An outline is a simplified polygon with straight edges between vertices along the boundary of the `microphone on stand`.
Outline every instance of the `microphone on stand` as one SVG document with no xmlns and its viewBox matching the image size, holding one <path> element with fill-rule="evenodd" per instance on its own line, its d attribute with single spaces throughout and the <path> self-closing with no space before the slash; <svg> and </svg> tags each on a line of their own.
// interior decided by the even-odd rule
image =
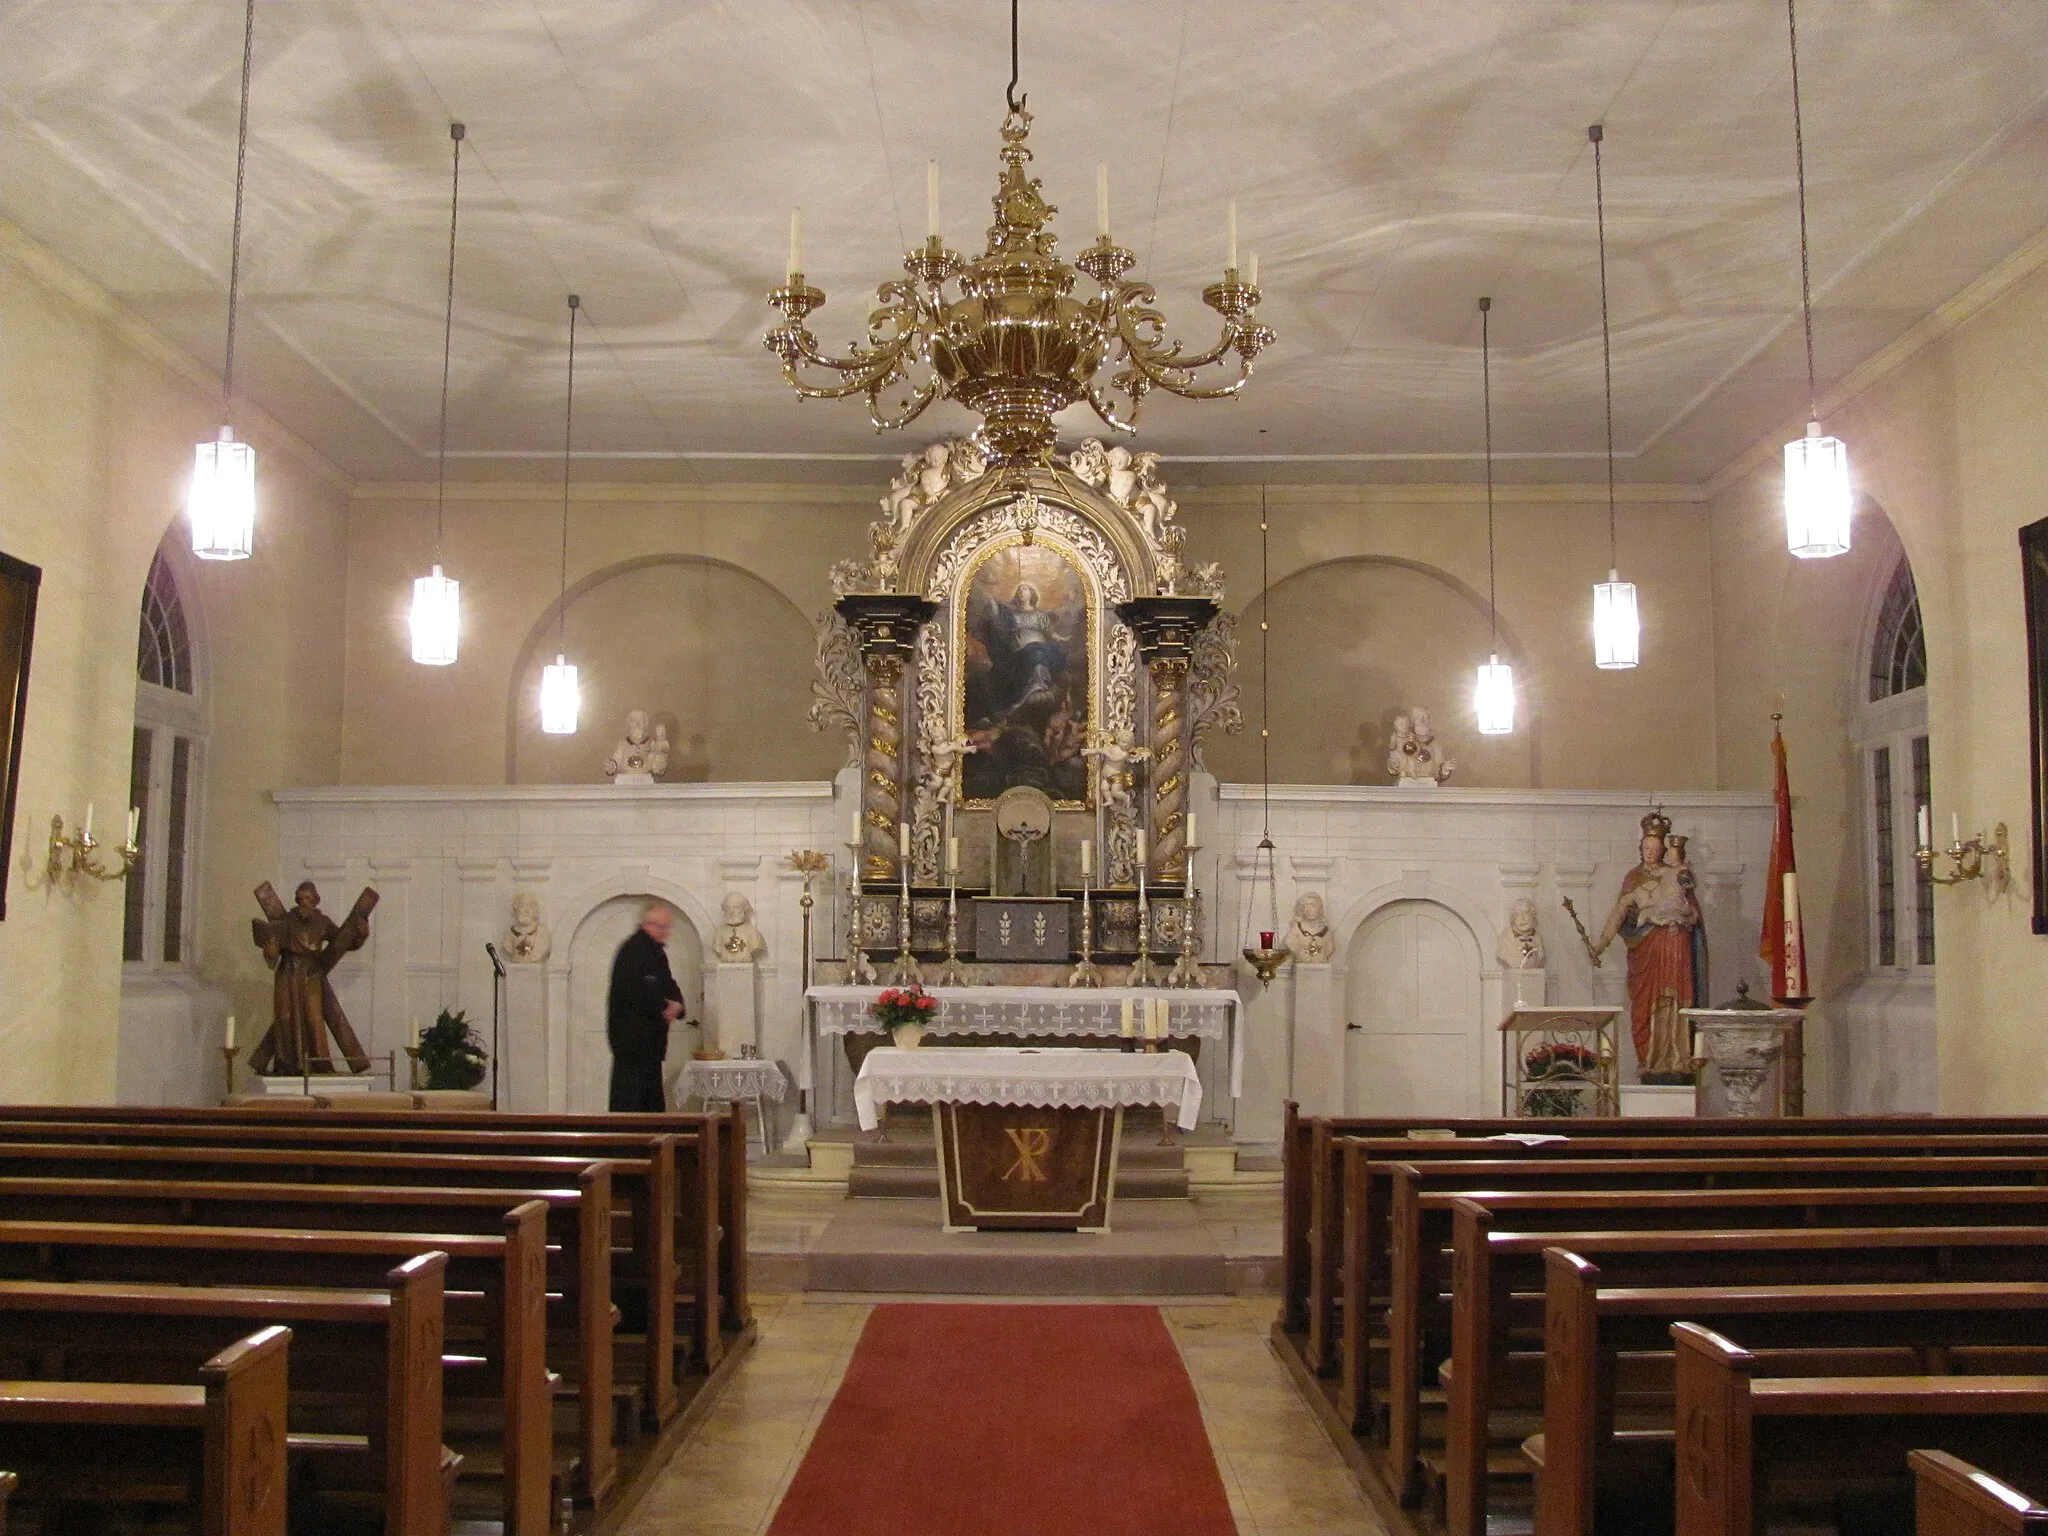
<svg viewBox="0 0 2048 1536">
<path fill-rule="evenodd" d="M 502 979 L 507 975 L 505 966 L 493 942 L 488 941 L 483 945 L 487 955 L 490 959 L 496 976 Z"/>
<path fill-rule="evenodd" d="M 506 968 L 493 942 L 485 941 L 484 948 L 493 968 L 492 1043 L 491 1054 L 491 1109 L 498 1110 L 501 1076 L 500 1036 L 503 1011 L 502 987 L 507 975 Z"/>
</svg>

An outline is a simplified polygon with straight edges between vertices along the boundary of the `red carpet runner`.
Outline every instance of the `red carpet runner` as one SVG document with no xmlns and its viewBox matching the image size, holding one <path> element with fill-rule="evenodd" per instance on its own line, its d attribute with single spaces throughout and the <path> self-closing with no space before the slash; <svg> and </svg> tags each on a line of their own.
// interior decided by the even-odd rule
<svg viewBox="0 0 2048 1536">
<path fill-rule="evenodd" d="M 770 1528 L 771 1536 L 1234 1536 L 1235 1527 L 1190 1381 L 1159 1311 L 1145 1306 L 903 1305 L 875 1308 L 844 1379 Z"/>
</svg>

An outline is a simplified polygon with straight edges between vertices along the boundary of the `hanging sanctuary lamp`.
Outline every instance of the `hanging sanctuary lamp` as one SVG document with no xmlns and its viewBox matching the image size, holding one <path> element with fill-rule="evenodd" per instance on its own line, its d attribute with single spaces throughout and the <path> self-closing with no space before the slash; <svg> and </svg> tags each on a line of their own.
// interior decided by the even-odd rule
<svg viewBox="0 0 2048 1536">
<path fill-rule="evenodd" d="M 1491 642 L 1489 660 L 1477 668 L 1474 693 L 1474 708 L 1478 732 L 1485 735 L 1504 735 L 1514 730 L 1515 694 L 1512 666 L 1501 662 L 1498 652 L 1497 586 L 1495 552 L 1495 491 L 1490 376 L 1490 297 L 1481 297 L 1478 302 L 1482 325 L 1482 366 L 1488 572 L 1489 620 Z"/>
<path fill-rule="evenodd" d="M 1819 419 L 1811 297 L 1810 251 L 1795 0 L 1787 0 L 1800 240 L 1801 308 L 1809 402 L 1808 422 L 1804 436 L 1785 445 L 1784 503 L 1788 548 L 1795 557 L 1824 558 L 1844 554 L 1850 549 L 1853 500 L 1846 446 L 1840 439 L 1824 434 Z"/>
<path fill-rule="evenodd" d="M 237 439 L 232 422 L 233 386 L 252 71 L 255 0 L 246 0 L 225 345 L 222 381 L 222 423 L 216 439 L 196 444 L 194 470 L 187 497 L 187 514 L 193 555 L 208 560 L 240 560 L 252 555 L 255 514 L 255 455 L 252 445 Z"/>
<path fill-rule="evenodd" d="M 1017 0 L 1011 0 L 1011 73 L 1000 137 L 1002 166 L 985 252 L 971 260 L 948 248 L 939 230 L 936 165 L 927 170 L 927 240 L 903 258 L 908 278 L 881 283 L 864 334 L 843 356 L 826 355 L 804 322 L 827 298 L 803 276 L 801 208 L 793 213 L 786 281 L 767 296 L 787 321 L 766 333 L 764 344 L 781 359 L 783 377 L 802 398 L 864 397 L 877 430 L 905 427 L 938 398 L 954 399 L 983 418 L 973 436 L 999 467 L 1043 462 L 1057 443 L 1056 413 L 1082 400 L 1115 432 L 1135 431 L 1145 397 L 1156 387 L 1193 400 L 1237 395 L 1275 334 L 1252 317 L 1260 301 L 1254 257 L 1247 272 L 1239 273 L 1235 203 L 1228 208 L 1225 270 L 1201 297 L 1224 321 L 1218 341 L 1197 353 L 1167 339 L 1151 285 L 1125 280 L 1138 257 L 1111 240 L 1106 166 L 1097 169 L 1097 239 L 1070 264 L 1059 259 L 1040 180 L 1027 175 L 1030 116 L 1018 91 Z"/>
<path fill-rule="evenodd" d="M 460 583 L 444 574 L 442 563 L 452 325 L 455 285 L 461 149 L 466 130 L 462 122 L 450 123 L 453 159 L 444 331 L 443 365 L 440 391 L 435 522 L 435 558 L 429 575 L 414 579 L 409 624 L 413 662 L 424 665 L 452 665 L 457 659 L 460 624 Z"/>
<path fill-rule="evenodd" d="M 1588 128 L 1594 159 L 1599 260 L 1605 413 L 1607 500 L 1610 564 L 1607 581 L 1594 585 L 1593 628 L 1596 665 L 1603 669 L 1630 669 L 1638 665 L 1640 640 L 1639 609 L 1635 584 L 1621 580 L 1618 568 L 1618 533 L 1616 503 L 1611 329 L 1604 210 L 1604 185 L 1602 159 L 1604 125 L 1596 124 Z"/>
<path fill-rule="evenodd" d="M 572 458 L 575 343 L 580 297 L 568 295 L 569 327 L 565 420 L 559 580 L 557 614 L 558 653 L 555 661 L 543 668 L 540 689 L 541 731 L 554 735 L 569 735 L 577 732 L 580 709 L 580 695 L 577 667 L 567 661 L 564 640 L 566 617 L 566 582 Z"/>
<path fill-rule="evenodd" d="M 1269 985 L 1292 952 L 1280 939 L 1277 897 L 1276 852 L 1270 829 L 1270 689 L 1269 644 L 1271 597 L 1269 554 L 1269 520 L 1267 487 L 1262 482 L 1260 536 L 1261 569 L 1260 666 L 1260 732 L 1262 811 L 1262 836 L 1256 848 L 1243 913 L 1243 956 L 1257 974 L 1262 987 Z"/>
</svg>

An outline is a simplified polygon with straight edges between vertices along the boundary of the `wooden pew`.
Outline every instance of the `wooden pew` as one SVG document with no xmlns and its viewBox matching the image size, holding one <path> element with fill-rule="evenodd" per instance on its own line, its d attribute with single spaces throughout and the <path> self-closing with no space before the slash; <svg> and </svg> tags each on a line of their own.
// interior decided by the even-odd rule
<svg viewBox="0 0 2048 1536">
<path fill-rule="evenodd" d="M 1445 1395 L 1445 1507 L 1448 1526 L 1469 1535 L 1483 1518 L 1488 1465 L 1486 1423 L 1496 1405 L 1495 1370 L 1507 1356 L 1510 1319 L 1508 1271 L 1495 1265 L 1495 1249 L 1520 1248 L 1525 1286 L 1532 1278 L 1526 1257 L 1561 1240 L 1556 1234 L 1573 1229 L 1607 1234 L 1590 1244 L 1604 1255 L 1628 1252 L 1630 1233 L 1648 1234 L 1640 1248 L 1686 1250 L 1685 1229 L 1737 1231 L 1743 1228 L 1901 1228 L 1898 1251 L 1912 1244 L 1904 1229 L 1982 1227 L 2004 1233 L 2013 1225 L 2048 1226 L 2048 1189 L 1929 1187 L 1628 1191 L 1517 1191 L 1459 1200 L 1451 1272 L 1450 1370 Z M 1389 1383 L 1389 1480 L 1413 1499 L 1421 1490 L 1416 1480 L 1420 1384 Z M 1724 1273 L 1740 1274 L 1741 1258 L 1716 1258 L 1714 1240 L 1703 1238 L 1689 1245 L 1699 1265 L 1722 1264 Z M 1493 1244 L 1494 1227 L 1522 1234 L 1514 1244 Z M 1739 1257 L 1747 1241 L 1746 1234 L 1719 1241 Z M 1949 1238 L 1951 1250 L 1967 1247 L 1966 1239 Z M 1427 1363 L 1419 1348 L 1401 1353 Z M 1746 1272 L 1762 1276 L 1763 1260 Z"/>
<path fill-rule="evenodd" d="M 2017 1489 L 1944 1451 L 1914 1450 L 1907 1459 L 1915 1480 L 1915 1527 L 1917 1536 L 2048 1536 L 2048 1509 Z"/>
<path fill-rule="evenodd" d="M 552 1526 L 552 1427 L 545 1345 L 546 1262 L 544 1205 L 531 1201 L 506 1214 L 501 1235 L 182 1226 L 166 1227 L 111 1223 L 0 1220 L 0 1277 L 19 1279 L 360 1288 L 381 1284 L 393 1262 L 436 1251 L 446 1254 L 447 1325 L 465 1351 L 478 1347 L 490 1380 L 472 1382 L 473 1371 L 444 1369 L 444 1401 L 468 1399 L 487 1404 L 499 1418 L 504 1517 L 508 1536 L 546 1536 Z M 613 1462 L 608 1435 L 600 1444 L 601 1466 L 585 1469 L 586 1495 L 595 1498 L 609 1490 Z M 463 1470 L 480 1475 L 490 1469 L 475 1460 Z"/>
<path fill-rule="evenodd" d="M 641 1262 L 622 1264 L 616 1291 L 643 1304 L 632 1309 L 647 1329 L 649 1361 L 669 1361 L 678 1334 L 675 1309 L 655 1304 L 657 1293 L 679 1297 L 686 1304 L 690 1365 L 707 1373 L 723 1357 L 723 1325 L 737 1333 L 745 1303 L 725 1293 L 732 1232 L 744 1242 L 744 1163 L 727 1160 L 731 1117 L 618 1117 L 696 1121 L 681 1130 L 506 1130 L 494 1126 L 422 1127 L 416 1122 L 449 1118 L 411 1111 L 398 1123 L 333 1124 L 344 1112 L 314 1116 L 184 1111 L 172 1120 L 0 1120 L 0 1159 L 37 1140 L 72 1145 L 133 1144 L 355 1153 L 380 1156 L 387 1167 L 404 1168 L 426 1157 L 571 1158 L 613 1162 L 614 1196 L 630 1212 L 629 1248 Z M 671 1365 L 649 1380 L 656 1422 L 666 1422 L 678 1406 Z M 673 1223 L 655 1222 L 650 1212 L 674 1207 Z M 495 1122 L 497 1115 L 454 1117 Z M 744 1287 L 744 1257 L 736 1270 Z M 740 1175 L 737 1192 L 727 1170 Z"/>
<path fill-rule="evenodd" d="M 674 1135 L 686 1146 L 701 1134 L 706 1148 L 705 1188 L 712 1190 L 725 1240 L 716 1246 L 717 1284 L 709 1292 L 721 1302 L 720 1314 L 727 1332 L 738 1333 L 751 1324 L 746 1265 L 746 1136 L 743 1116 L 733 1109 L 720 1114 L 546 1114 L 480 1110 L 373 1111 L 342 1107 L 287 1117 L 252 1108 L 114 1108 L 102 1106 L 0 1106 L 0 1123 L 18 1127 L 140 1124 L 201 1128 L 211 1125 L 274 1126 L 286 1118 L 294 1125 L 381 1130 L 390 1138 L 407 1138 L 422 1131 L 475 1133 L 515 1143 L 517 1138 L 542 1137 L 551 1143 L 571 1138 Z M 680 1163 L 678 1186 L 688 1220 L 697 1187 Z M 678 1232 L 679 1250 L 691 1252 L 694 1234 Z M 385 1145 L 415 1145 L 410 1140 L 386 1140 Z M 614 1155 L 593 1149 L 591 1156 Z"/>
<path fill-rule="evenodd" d="M 93 1179 L 0 1177 L 0 1218 L 258 1227 L 502 1234 L 506 1212 L 531 1202 L 545 1206 L 550 1254 L 550 1283 L 562 1296 L 558 1329 L 573 1349 L 579 1423 L 586 1464 L 602 1470 L 610 1458 L 614 1404 L 613 1311 L 610 1292 L 610 1164 L 593 1163 L 576 1170 L 577 1186 L 567 1189 L 482 1189 L 113 1178 Z M 117 1158 L 103 1165 L 106 1170 L 136 1166 L 154 1172 L 164 1171 L 158 1161 L 134 1165 Z"/>
<path fill-rule="evenodd" d="M 2048 1474 L 2048 1376 L 1761 1377 L 1754 1355 L 1704 1326 L 1674 1323 L 1676 1421 L 1685 1427 L 1676 1440 L 1676 1536 L 1751 1536 L 1762 1527 L 1763 1493 L 1773 1475 L 1795 1467 L 1813 1479 L 1835 1482 L 1902 1476 L 1913 1449 L 1941 1449 L 1967 1458 L 2009 1481 L 2036 1482 Z"/>
<path fill-rule="evenodd" d="M 1386 1409 L 1389 1445 L 1413 1447 L 1414 1404 L 1433 1363 L 1423 1342 L 1433 1335 L 1440 1351 L 1448 1339 L 1448 1314 L 1429 1305 L 1450 1287 L 1431 1285 L 1434 1267 L 1452 1247 L 1453 1214 L 1460 1198 L 1520 1191 L 1563 1193 L 1803 1186 L 1899 1188 L 1915 1184 L 2048 1186 L 2048 1158 L 1992 1158 L 1798 1157 L 1782 1155 L 1770 1158 L 1707 1157 L 1383 1164 L 1362 1170 L 1347 1163 L 1347 1173 L 1357 1180 L 1378 1179 L 1392 1187 L 1383 1248 L 1366 1243 L 1364 1216 L 1347 1223 L 1338 1405 L 1356 1434 L 1365 1432 L 1378 1412 L 1371 1393 L 1370 1351 L 1375 1275 L 1384 1291 L 1389 1356 Z M 1612 1209 L 1627 1202 L 1593 1201 L 1591 1207 Z M 1624 1215 L 1620 1225 L 1645 1224 Z M 1558 1209 L 1578 1208 L 1568 1199 Z M 1669 1225 L 1659 1217 L 1648 1225 Z"/>
<path fill-rule="evenodd" d="M 117 1492 L 133 1480 L 168 1470 L 176 1493 L 197 1508 L 199 1536 L 284 1536 L 287 1493 L 285 1415 L 290 1329 L 272 1326 L 258 1330 L 201 1365 L 198 1385 L 37 1382 L 0 1382 L 0 1425 L 4 1425 L 10 1463 L 25 1486 L 24 1497 L 41 1505 Z"/>
<path fill-rule="evenodd" d="M 1624 1352 L 1657 1352 L 1673 1322 L 1688 1321 L 1741 1337 L 1752 1351 L 1770 1351 L 1773 1374 L 1863 1375 L 1879 1370 L 1910 1373 L 1961 1365 L 1965 1348 L 2028 1351 L 2032 1365 L 2048 1347 L 2048 1284 L 2032 1281 L 1643 1286 L 1605 1285 L 1600 1268 L 1574 1252 L 1552 1248 L 1544 1337 L 1543 1473 L 1536 1523 L 1537 1536 L 1592 1536 L 1600 1490 L 1625 1483 L 1614 1464 L 1618 1361 Z M 1637 1433 L 1633 1449 L 1663 1462 L 1670 1452 L 1668 1435 Z M 1650 1472 L 1661 1505 L 1670 1484 L 1662 1464 Z"/>
<path fill-rule="evenodd" d="M 1636 1145 L 1686 1142 L 1708 1137 L 1722 1140 L 1887 1137 L 1909 1139 L 1899 1151 L 1934 1150 L 1955 1137 L 1977 1138 L 1986 1150 L 1995 1150 L 2001 1137 L 2017 1137 L 2016 1148 L 2048 1136 L 2048 1123 L 2037 1117 L 1961 1117 L 1891 1116 L 1756 1120 L 1634 1119 L 1532 1120 L 1528 1119 L 1420 1120 L 1410 1118 L 1302 1117 L 1290 1102 L 1283 1117 L 1283 1295 L 1277 1327 L 1283 1336 L 1295 1335 L 1311 1368 L 1324 1375 L 1335 1371 L 1333 1310 L 1337 1302 L 1342 1186 L 1340 1139 L 1356 1137 L 1403 1143 L 1411 1150 L 1445 1146 L 1442 1140 L 1414 1140 L 1415 1135 L 1451 1132 L 1459 1139 L 1536 1135 L 1556 1139 L 1526 1150 L 1540 1156 L 1560 1141 L 1612 1138 Z M 1451 1142 L 1452 1155 L 1468 1155 Z"/>
<path fill-rule="evenodd" d="M 449 1528 L 449 1493 L 458 1460 L 443 1447 L 442 1366 L 446 1255 L 428 1252 L 392 1269 L 385 1290 L 22 1281 L 0 1281 L 0 1356 L 30 1352 L 40 1359 L 62 1358 L 62 1379 L 161 1379 L 138 1373 L 181 1360 L 204 1360 L 240 1338 L 251 1323 L 290 1325 L 293 1337 L 289 1384 L 292 1394 L 341 1391 L 368 1399 L 365 1481 L 381 1495 L 386 1532 L 438 1536 Z M 330 1451 L 337 1437 L 322 1435 L 312 1444 Z"/>
<path fill-rule="evenodd" d="M 18 1476 L 11 1472 L 0 1471 L 0 1536 L 5 1536 L 7 1510 L 8 1502 L 18 1486 Z"/>
<path fill-rule="evenodd" d="M 1310 1321 L 1302 1346 L 1321 1375 L 1341 1370 L 1342 1320 L 1348 1285 L 1366 1284 L 1368 1296 L 1380 1293 L 1390 1239 L 1391 1169 L 1405 1165 L 1426 1168 L 1448 1163 L 1487 1162 L 1507 1178 L 1515 1167 L 1541 1168 L 1557 1163 L 1616 1158 L 1667 1159 L 1820 1157 L 1850 1158 L 2048 1156 L 2048 1136 L 1957 1136 L 1941 1137 L 1704 1135 L 1677 1138 L 1667 1133 L 1648 1137 L 1629 1135 L 1579 1136 L 1529 1144 L 1512 1140 L 1419 1142 L 1407 1139 L 1337 1138 L 1330 1152 L 1338 1170 L 1333 1218 L 1319 1200 L 1319 1218 L 1314 1231 Z M 1362 1274 L 1353 1268 L 1361 1244 L 1365 1244 L 1366 1268 Z"/>
</svg>

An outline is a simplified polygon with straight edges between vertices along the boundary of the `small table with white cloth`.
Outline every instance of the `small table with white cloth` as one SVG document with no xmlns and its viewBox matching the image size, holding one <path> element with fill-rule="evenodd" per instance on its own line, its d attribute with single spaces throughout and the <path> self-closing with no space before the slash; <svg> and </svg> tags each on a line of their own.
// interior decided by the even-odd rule
<svg viewBox="0 0 2048 1536">
<path fill-rule="evenodd" d="M 762 1100 L 779 1103 L 786 1094 L 786 1082 L 779 1062 L 739 1057 L 735 1059 L 692 1059 L 685 1065 L 677 1086 L 679 1107 L 693 1097 L 701 1099 L 705 1112 L 712 1113 L 714 1105 L 752 1100 L 764 1155 L 769 1152 L 769 1128 Z"/>
<path fill-rule="evenodd" d="M 861 1128 L 875 1130 L 883 1103 L 930 1104 L 938 1146 L 943 1227 L 948 1232 L 978 1229 L 1107 1231 L 1125 1107 L 1148 1104 L 1172 1110 L 1183 1131 L 1198 1124 L 1203 1091 L 1193 1060 L 1180 1050 L 1144 1053 L 1074 1048 L 934 1047 L 905 1050 L 882 1046 L 866 1055 L 853 1090 Z"/>
</svg>

